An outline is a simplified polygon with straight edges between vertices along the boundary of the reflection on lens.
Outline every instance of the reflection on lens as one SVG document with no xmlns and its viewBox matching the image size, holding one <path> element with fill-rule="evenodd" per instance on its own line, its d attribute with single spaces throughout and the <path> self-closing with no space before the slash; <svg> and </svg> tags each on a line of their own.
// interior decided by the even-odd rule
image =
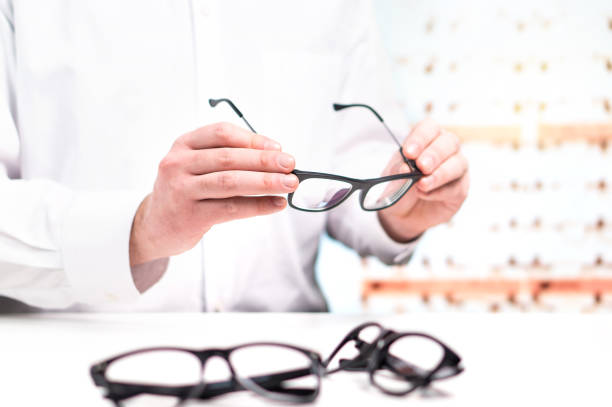
<svg viewBox="0 0 612 407">
<path fill-rule="evenodd" d="M 414 335 L 410 335 L 401 337 L 393 342 L 389 348 L 389 350 L 384 367 L 378 370 L 374 374 L 374 380 L 376 384 L 389 391 L 394 392 L 404 392 L 410 390 L 419 384 L 421 378 L 425 377 L 440 364 L 444 355 L 444 349 L 437 342 L 425 337 Z"/>
<path fill-rule="evenodd" d="M 371 210 L 383 208 L 389 206 L 399 200 L 412 184 L 413 180 L 410 178 L 402 178 L 400 179 L 383 182 L 376 184 L 369 189 L 364 199 L 364 207 Z"/>
<path fill-rule="evenodd" d="M 298 208 L 316 211 L 331 208 L 343 200 L 351 191 L 351 184 L 341 181 L 319 178 L 310 178 L 300 182 L 300 183 L 292 198 L 292 204 Z"/>
<path fill-rule="evenodd" d="M 230 360 L 234 368 L 237 380 L 247 389 L 269 398 L 282 401 L 300 401 L 316 395 L 319 385 L 319 378 L 314 372 L 311 359 L 305 354 L 295 349 L 277 345 L 247 345 L 233 351 L 230 356 Z"/>
<path fill-rule="evenodd" d="M 441 368 L 433 375 L 433 379 L 439 380 L 441 379 L 445 379 L 456 375 L 460 373 L 461 373 L 462 369 L 460 367 L 456 366 L 445 366 Z"/>
<path fill-rule="evenodd" d="M 419 382 L 414 380 L 410 381 L 401 376 L 394 373 L 388 370 L 381 369 L 374 372 L 374 382 L 379 386 L 387 391 L 394 393 L 401 393 L 408 392 L 419 386 Z"/>
</svg>

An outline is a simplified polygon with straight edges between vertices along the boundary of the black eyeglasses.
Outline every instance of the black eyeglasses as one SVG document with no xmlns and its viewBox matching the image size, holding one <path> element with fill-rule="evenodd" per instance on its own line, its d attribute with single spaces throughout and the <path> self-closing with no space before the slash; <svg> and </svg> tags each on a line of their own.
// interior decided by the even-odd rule
<svg viewBox="0 0 612 407">
<path fill-rule="evenodd" d="M 125 353 L 93 365 L 89 371 L 96 385 L 105 389 L 105 396 L 119 406 L 125 401 L 144 395 L 169 398 L 170 405 L 177 406 L 190 399 L 206 400 L 236 391 L 251 391 L 270 400 L 295 403 L 311 402 L 319 395 L 322 377 L 341 371 L 361 371 L 369 373 L 371 383 L 388 395 L 403 396 L 419 388 L 426 388 L 432 381 L 452 377 L 462 372 L 460 357 L 438 339 L 422 333 L 400 332 L 386 329 L 374 321 L 357 326 L 347 335 L 323 363 L 318 353 L 299 347 L 278 343 L 252 343 L 225 349 L 198 350 L 170 347 L 149 348 Z M 340 353 L 351 341 L 356 346 L 357 356 L 346 359 L 340 358 Z M 223 363 L 212 364 L 211 359 L 219 357 Z"/>
<path fill-rule="evenodd" d="M 179 406 L 187 400 L 194 399 L 206 400 L 232 392 L 248 390 L 268 399 L 292 403 L 301 403 L 313 401 L 319 393 L 321 380 L 324 370 L 319 353 L 302 348 L 280 343 L 251 343 L 230 348 L 197 350 L 184 348 L 164 347 L 150 348 L 124 353 L 94 365 L 89 370 L 95 385 L 105 389 L 105 397 L 112 401 L 119 407 L 127 400 L 131 402 L 140 396 L 153 395 L 155 399 L 166 398 L 169 406 Z M 220 358 L 224 363 L 210 363 L 214 357 Z"/>
<path fill-rule="evenodd" d="M 297 190 L 288 195 L 288 202 L 291 207 L 299 210 L 311 212 L 321 212 L 335 208 L 347 199 L 356 191 L 360 191 L 360 204 L 362 209 L 368 211 L 377 211 L 390 207 L 401 199 L 404 195 L 423 175 L 416 165 L 415 161 L 407 159 L 403 152 L 402 145 L 377 112 L 370 106 L 363 104 L 333 104 L 333 108 L 337 111 L 354 107 L 360 107 L 368 109 L 376 116 L 399 147 L 399 152 L 408 172 L 371 179 L 357 179 L 331 174 L 298 170 L 291 171 L 298 177 L 300 183 Z M 256 132 L 240 111 L 230 99 L 209 99 L 210 106 L 214 107 L 221 102 L 227 102 L 233 110 L 245 123 L 251 131 Z"/>
<path fill-rule="evenodd" d="M 433 381 L 449 378 L 457 375 L 463 371 L 460 357 L 446 345 L 437 339 L 427 334 L 414 332 L 398 332 L 384 328 L 376 322 L 367 322 L 355 328 L 344 337 L 331 354 L 323 363 L 326 368 L 327 375 L 343 370 L 368 372 L 371 384 L 386 394 L 396 396 L 404 396 L 419 388 L 427 387 Z M 357 351 L 356 355 L 346 358 L 340 357 L 341 351 Z M 350 349 L 349 343 L 354 344 L 354 349 Z"/>
</svg>

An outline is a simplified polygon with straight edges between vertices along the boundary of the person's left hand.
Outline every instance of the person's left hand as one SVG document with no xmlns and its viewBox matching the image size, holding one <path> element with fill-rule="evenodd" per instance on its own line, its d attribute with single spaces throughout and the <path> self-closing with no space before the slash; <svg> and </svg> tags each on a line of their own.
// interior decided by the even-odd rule
<svg viewBox="0 0 612 407">
<path fill-rule="evenodd" d="M 392 239 L 401 242 L 409 241 L 419 236 L 429 228 L 450 220 L 459 209 L 466 198 L 469 187 L 468 164 L 466 158 L 460 153 L 460 143 L 457 136 L 442 129 L 433 120 L 427 119 L 415 126 L 402 145 L 406 158 L 415 160 L 419 169 L 423 172 L 424 176 L 394 205 L 378 212 L 379 219 L 383 227 Z M 406 172 L 407 168 L 398 151 L 392 158 L 384 171 L 384 175 Z"/>
</svg>

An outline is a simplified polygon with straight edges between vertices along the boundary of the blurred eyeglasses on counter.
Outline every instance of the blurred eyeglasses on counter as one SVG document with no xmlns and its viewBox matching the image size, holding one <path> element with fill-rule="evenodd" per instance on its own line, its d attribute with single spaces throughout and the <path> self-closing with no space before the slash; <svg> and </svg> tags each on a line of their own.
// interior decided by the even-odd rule
<svg viewBox="0 0 612 407">
<path fill-rule="evenodd" d="M 461 358 L 445 344 L 433 337 L 422 333 L 392 331 L 375 322 L 369 322 L 358 326 L 348 333 L 325 361 L 314 351 L 284 343 L 266 342 L 249 343 L 229 348 L 215 348 L 199 350 L 175 347 L 161 347 L 140 349 L 118 355 L 93 365 L 89 371 L 95 384 L 103 389 L 105 397 L 118 406 L 153 405 L 180 406 L 190 400 L 209 400 L 229 393 L 247 391 L 269 400 L 288 403 L 306 403 L 314 401 L 320 393 L 322 378 L 340 371 L 366 372 L 369 376 L 370 383 L 387 395 L 404 396 L 419 388 L 426 389 L 434 381 L 452 377 L 462 372 Z M 354 353 L 347 358 L 347 351 Z"/>
</svg>

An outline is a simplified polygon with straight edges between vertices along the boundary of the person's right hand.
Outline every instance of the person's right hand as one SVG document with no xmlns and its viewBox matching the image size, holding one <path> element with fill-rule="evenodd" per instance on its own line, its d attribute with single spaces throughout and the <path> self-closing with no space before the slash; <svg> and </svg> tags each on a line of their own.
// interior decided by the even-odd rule
<svg viewBox="0 0 612 407">
<path fill-rule="evenodd" d="M 282 210 L 286 205 L 285 197 L 261 195 L 284 194 L 294 191 L 298 185 L 298 178 L 290 173 L 295 167 L 294 157 L 280 151 L 281 147 L 277 142 L 228 123 L 218 123 L 199 128 L 178 138 L 167 155 L 161 161 L 153 191 L 142 202 L 135 216 L 130 237 L 130 260 L 131 266 L 181 253 L 193 247 L 213 225 L 231 220 L 269 214 Z"/>
</svg>

